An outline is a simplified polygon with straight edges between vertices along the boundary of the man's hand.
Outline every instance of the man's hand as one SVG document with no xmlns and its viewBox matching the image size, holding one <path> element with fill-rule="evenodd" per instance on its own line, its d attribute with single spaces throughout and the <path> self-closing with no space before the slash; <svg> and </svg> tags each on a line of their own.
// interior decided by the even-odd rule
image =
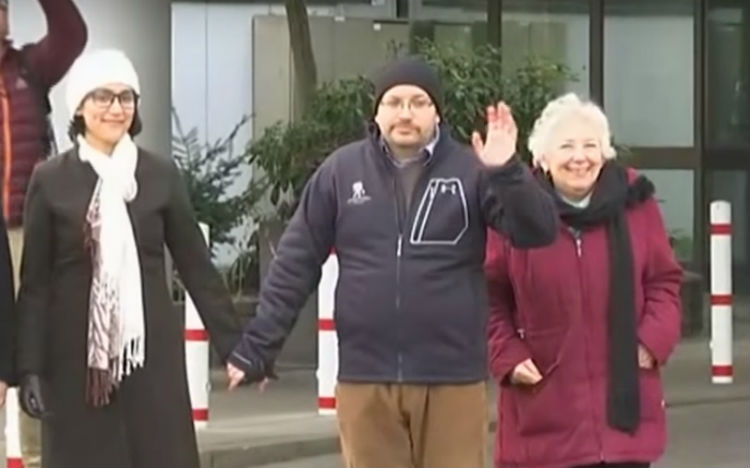
<svg viewBox="0 0 750 468">
<path fill-rule="evenodd" d="M 645 369 L 653 369 L 656 365 L 656 361 L 652 354 L 642 345 L 640 343 L 638 346 L 638 363 L 640 368 Z"/>
<path fill-rule="evenodd" d="M 245 378 L 245 372 L 230 363 L 227 363 L 227 373 L 229 381 L 228 389 L 231 391 L 235 389 Z M 269 378 L 264 378 L 259 384 L 259 390 L 261 393 L 264 392 L 269 382 Z"/>
<path fill-rule="evenodd" d="M 474 132 L 472 136 L 472 145 L 481 162 L 488 167 L 496 167 L 501 166 L 508 162 L 515 153 L 517 140 L 518 130 L 513 118 L 509 107 L 503 102 L 499 102 L 496 106 L 490 105 L 487 109 L 487 122 L 486 141 L 483 142 L 479 132 Z"/>
<path fill-rule="evenodd" d="M 518 385 L 534 385 L 542 380 L 542 376 L 536 366 L 531 359 L 527 359 L 515 367 L 511 376 L 511 383 Z"/>
<path fill-rule="evenodd" d="M 4 405 L 6 400 L 6 396 L 8 387 L 7 383 L 3 381 L 0 381 L 0 407 L 1 409 Z"/>
<path fill-rule="evenodd" d="M 245 372 L 231 364 L 232 363 L 227 363 L 227 373 L 229 381 L 228 389 L 231 391 L 235 388 L 244 380 L 245 376 Z"/>
</svg>

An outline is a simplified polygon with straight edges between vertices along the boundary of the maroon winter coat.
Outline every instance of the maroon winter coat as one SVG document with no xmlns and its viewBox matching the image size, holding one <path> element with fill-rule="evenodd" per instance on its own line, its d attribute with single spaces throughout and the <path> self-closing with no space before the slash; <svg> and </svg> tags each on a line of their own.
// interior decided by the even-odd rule
<svg viewBox="0 0 750 468">
<path fill-rule="evenodd" d="M 498 406 L 498 423 L 495 466 L 522 466 L 538 468 L 557 468 L 605 462 L 654 461 L 663 454 L 666 443 L 665 403 L 659 370 L 640 370 L 641 424 L 633 436 L 611 428 L 607 423 L 609 282 L 610 272 L 606 225 L 583 232 L 579 257 L 573 235 L 566 226 L 562 226 L 557 241 L 548 247 L 526 250 L 513 249 L 497 232 L 489 231 L 486 264 L 491 310 L 489 329 L 491 371 L 501 384 Z M 626 213 L 633 251 L 635 300 L 639 341 L 653 354 L 660 366 L 665 363 L 680 338 L 681 310 L 679 291 L 682 272 L 673 255 L 657 202 L 650 198 L 645 202 L 630 209 Z M 514 386 L 508 382 L 515 365 L 531 357 L 544 377 L 535 387 Z"/>
</svg>

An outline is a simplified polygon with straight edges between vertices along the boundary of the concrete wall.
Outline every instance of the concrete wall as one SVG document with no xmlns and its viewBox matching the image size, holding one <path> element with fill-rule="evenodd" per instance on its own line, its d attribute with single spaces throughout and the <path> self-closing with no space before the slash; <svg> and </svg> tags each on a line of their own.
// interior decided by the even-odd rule
<svg viewBox="0 0 750 468">
<path fill-rule="evenodd" d="M 407 24 L 384 23 L 369 19 L 314 16 L 310 18 L 310 27 L 319 82 L 322 83 L 345 77 L 352 77 L 359 74 L 368 75 L 388 60 L 390 42 L 408 43 L 408 28 Z M 261 135 L 264 128 L 280 120 L 285 121 L 290 118 L 294 96 L 294 79 L 293 62 L 288 37 L 286 17 L 277 15 L 261 15 L 253 17 L 253 54 L 255 67 L 253 71 L 254 107 L 254 136 Z"/>
<path fill-rule="evenodd" d="M 226 137 L 243 116 L 251 116 L 253 105 L 252 82 L 253 78 L 251 22 L 252 15 L 265 9 L 259 5 L 209 5 L 198 3 L 175 2 L 172 6 L 171 16 L 172 26 L 172 75 L 171 98 L 184 132 L 195 129 L 201 142 L 215 142 Z M 225 245 L 217 248 L 215 260 L 218 265 L 229 265 L 236 257 L 239 245 Z M 234 154 L 240 154 L 251 137 L 252 119 L 238 133 L 235 141 Z M 246 166 L 229 190 L 230 194 L 240 193 L 246 188 L 252 173 Z M 247 226 L 241 226 L 233 231 L 238 244 L 247 237 Z"/>
<path fill-rule="evenodd" d="M 89 31 L 89 41 L 86 50 L 114 47 L 122 49 L 132 60 L 138 72 L 142 86 L 142 116 L 145 129 L 137 141 L 143 146 L 165 156 L 170 154 L 171 139 L 170 128 L 170 0 L 133 1 L 129 0 L 75 0 L 87 23 Z M 11 35 L 17 45 L 37 40 L 43 36 L 46 30 L 45 22 L 41 9 L 35 0 L 13 1 L 10 9 Z M 71 146 L 67 136 L 67 127 L 70 117 L 64 101 L 65 80 L 52 90 L 53 118 L 58 144 L 63 151 Z"/>
<path fill-rule="evenodd" d="M 291 93 L 290 76 L 291 59 L 284 5 L 186 2 L 172 2 L 172 100 L 185 129 L 196 128 L 202 141 L 213 141 L 226 135 L 243 115 L 253 115 L 248 131 L 238 135 L 238 141 L 244 142 L 263 129 L 268 123 L 264 120 L 258 121 L 258 115 L 268 113 L 268 120 L 287 119 Z M 343 49 L 343 43 L 335 41 L 326 29 L 335 21 L 345 25 L 336 29 L 338 40 L 351 21 L 342 21 L 344 17 L 371 18 L 386 17 L 391 14 L 392 2 L 375 0 L 372 6 L 351 4 L 347 5 L 317 6 L 308 8 L 320 77 L 324 80 L 341 74 L 331 72 L 329 56 L 336 55 L 330 48 Z M 348 67 L 345 63 L 361 61 L 361 54 L 349 52 L 348 57 L 337 60 L 339 69 Z M 354 32 L 347 40 L 357 40 L 356 52 L 368 47 L 365 36 L 358 40 Z M 353 71 L 360 71 L 362 67 L 355 67 Z"/>
</svg>

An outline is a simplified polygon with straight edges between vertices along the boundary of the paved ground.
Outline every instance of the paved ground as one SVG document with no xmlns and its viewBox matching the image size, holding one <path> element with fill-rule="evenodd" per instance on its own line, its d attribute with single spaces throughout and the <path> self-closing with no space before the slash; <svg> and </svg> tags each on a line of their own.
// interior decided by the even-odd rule
<svg viewBox="0 0 750 468">
<path fill-rule="evenodd" d="M 289 465 L 270 465 L 300 467 L 333 466 L 330 461 L 337 459 L 338 443 L 334 417 L 318 416 L 315 374 L 310 370 L 288 370 L 261 395 L 252 387 L 243 387 L 232 393 L 225 391 L 226 382 L 222 371 L 218 370 L 212 376 L 213 386 L 210 403 L 211 413 L 209 427 L 198 432 L 203 467 L 237 467 L 260 466 L 291 461 Z M 706 338 L 685 340 L 678 348 L 664 373 L 664 377 L 672 429 L 672 443 L 669 454 L 660 465 L 664 467 L 707 466 L 731 466 L 739 460 L 744 460 L 743 467 L 750 466 L 750 436 L 750 412 L 747 405 L 750 400 L 750 323 L 743 319 L 735 324 L 735 382 L 730 385 L 715 385 L 710 382 L 710 349 Z M 0 437 L 0 450 L 4 450 L 4 437 Z M 494 415 L 494 405 L 487 409 Z"/>
<path fill-rule="evenodd" d="M 745 468 L 750 466 L 750 400 L 737 402 L 717 402 L 672 408 L 668 410 L 670 433 L 670 442 L 666 455 L 654 467 L 659 468 Z M 330 454 L 321 456 L 298 459 L 286 462 L 264 465 L 258 468 L 339 468 L 343 466 L 339 454 Z M 491 444 L 488 448 L 488 453 L 493 453 Z"/>
</svg>

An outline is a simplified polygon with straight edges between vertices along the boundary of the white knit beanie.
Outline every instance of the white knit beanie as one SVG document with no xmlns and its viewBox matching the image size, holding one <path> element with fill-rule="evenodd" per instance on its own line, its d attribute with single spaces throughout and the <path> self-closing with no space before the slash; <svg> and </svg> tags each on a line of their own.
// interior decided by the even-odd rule
<svg viewBox="0 0 750 468">
<path fill-rule="evenodd" d="M 71 116 L 74 116 L 86 96 L 94 90 L 108 84 L 117 83 L 131 87 L 140 97 L 140 89 L 139 78 L 131 61 L 122 51 L 114 49 L 105 49 L 87 53 L 79 57 L 71 67 L 67 83 L 66 96 L 66 102 Z"/>
</svg>

